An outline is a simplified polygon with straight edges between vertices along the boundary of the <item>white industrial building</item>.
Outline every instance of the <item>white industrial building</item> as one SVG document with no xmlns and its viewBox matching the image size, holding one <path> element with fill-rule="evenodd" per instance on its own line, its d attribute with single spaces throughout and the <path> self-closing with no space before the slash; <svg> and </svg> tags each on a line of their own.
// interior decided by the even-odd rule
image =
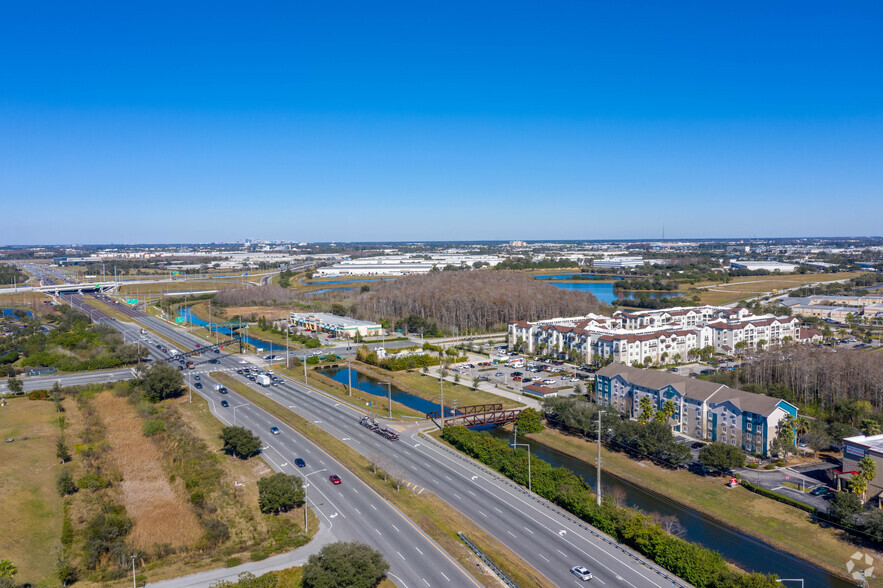
<svg viewBox="0 0 883 588">
<path fill-rule="evenodd" d="M 744 269 L 752 271 L 763 270 L 769 271 L 771 272 L 778 271 L 782 273 L 791 273 L 797 268 L 797 264 L 786 263 L 774 261 L 731 261 L 730 267 L 736 269 Z"/>
</svg>

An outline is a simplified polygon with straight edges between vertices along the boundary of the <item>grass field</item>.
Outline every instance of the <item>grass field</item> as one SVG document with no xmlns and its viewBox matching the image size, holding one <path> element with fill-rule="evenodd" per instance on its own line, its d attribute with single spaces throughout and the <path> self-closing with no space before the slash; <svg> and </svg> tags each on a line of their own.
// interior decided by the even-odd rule
<svg viewBox="0 0 883 588">
<path fill-rule="evenodd" d="M 120 294 L 143 298 L 146 296 L 150 299 L 158 298 L 160 294 L 166 292 L 198 292 L 208 290 L 217 290 L 227 288 L 243 287 L 244 286 L 239 279 L 234 280 L 225 280 L 186 281 L 174 282 L 145 284 L 123 285 L 119 288 Z"/>
<path fill-rule="evenodd" d="M 162 456 L 156 446 L 141 434 L 143 421 L 137 417 L 127 399 L 115 396 L 110 392 L 105 392 L 95 397 L 94 404 L 107 429 L 107 439 L 111 447 L 110 458 L 123 477 L 119 485 L 122 502 L 134 522 L 134 527 L 129 540 L 140 549 L 148 550 L 155 544 L 168 543 L 176 547 L 194 542 L 203 532 L 194 512 L 188 505 L 189 497 L 182 480 L 171 483 L 162 467 Z"/>
<path fill-rule="evenodd" d="M 477 559 L 457 536 L 458 531 L 463 533 L 520 586 L 553 587 L 553 583 L 529 566 L 515 554 L 479 528 L 475 523 L 435 496 L 428 493 L 417 495 L 403 487 L 399 490 L 397 481 L 390 477 L 385 480 L 381 472 L 375 474 L 367 459 L 338 439 L 274 401 L 243 385 L 233 388 L 245 398 L 291 426 L 318 445 L 357 475 L 376 493 L 399 508 L 426 533 L 468 570 L 476 571 Z M 484 586 L 497 587 L 501 585 L 496 576 L 487 572 L 478 575 L 478 579 Z M 464 577 L 455 585 L 472 586 Z"/>
<path fill-rule="evenodd" d="M 730 282 L 726 284 L 711 282 L 701 282 L 694 285 L 682 285 L 680 290 L 685 292 L 697 288 L 701 303 L 715 305 L 726 304 L 772 292 L 772 290 L 779 290 L 797 287 L 813 283 L 828 282 L 853 278 L 863 275 L 862 271 L 824 274 L 793 274 L 762 276 L 747 276 L 732 278 Z"/>
<path fill-rule="evenodd" d="M 62 519 L 62 501 L 55 490 L 55 476 L 60 464 L 55 455 L 55 445 L 60 431 L 54 419 L 58 416 L 51 402 L 29 400 L 21 396 L 0 407 L 0 435 L 3 439 L 14 437 L 14 442 L 0 444 L 0 522 L 0 559 L 9 559 L 18 566 L 17 583 L 31 583 L 36 586 L 56 585 L 51 576 L 55 563 L 55 546 L 60 538 Z"/>
<path fill-rule="evenodd" d="M 856 545 L 842 540 L 839 532 L 813 524 L 805 512 L 750 492 L 740 487 L 732 489 L 725 487 L 725 478 L 697 476 L 682 470 L 675 471 L 661 468 L 647 462 L 639 462 L 625 455 L 602 448 L 602 459 L 608 471 L 641 487 L 657 492 L 705 513 L 714 518 L 722 520 L 783 550 L 795 554 L 837 574 L 844 575 L 844 564 L 857 549 Z M 528 436 L 533 439 L 574 457 L 590 463 L 597 450 L 597 445 L 591 441 L 551 429 Z M 873 586 L 883 586 L 879 578 Z"/>
</svg>

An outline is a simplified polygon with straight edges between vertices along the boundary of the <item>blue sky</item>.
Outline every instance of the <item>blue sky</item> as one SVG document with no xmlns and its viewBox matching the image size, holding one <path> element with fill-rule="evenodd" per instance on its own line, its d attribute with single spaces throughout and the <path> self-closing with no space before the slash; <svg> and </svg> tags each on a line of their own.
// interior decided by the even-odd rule
<svg viewBox="0 0 883 588">
<path fill-rule="evenodd" d="M 251 3 L 7 2 L 0 4 L 0 202 L 4 219 L 0 243 L 139 242 L 221 241 L 247 238 L 308 240 L 587 239 L 660 237 L 664 222 L 667 237 L 883 235 L 883 45 L 878 38 L 883 9 L 879 2 L 741 2 L 737 3 L 583 2 L 419 2 Z"/>
</svg>

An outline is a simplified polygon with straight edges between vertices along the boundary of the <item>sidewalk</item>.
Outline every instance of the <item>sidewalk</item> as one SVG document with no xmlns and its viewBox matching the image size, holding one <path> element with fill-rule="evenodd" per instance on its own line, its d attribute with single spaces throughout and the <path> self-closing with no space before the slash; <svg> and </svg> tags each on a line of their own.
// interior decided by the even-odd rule
<svg viewBox="0 0 883 588">
<path fill-rule="evenodd" d="M 249 562 L 230 568 L 220 568 L 153 583 L 148 582 L 148 586 L 159 588 L 180 588 L 208 586 L 219 580 L 236 581 L 240 573 L 249 572 L 257 576 L 265 573 L 284 569 L 305 564 L 309 556 L 318 553 L 323 546 L 338 540 L 325 525 L 321 525 L 319 530 L 309 543 L 288 553 L 277 555 L 258 562 Z"/>
</svg>

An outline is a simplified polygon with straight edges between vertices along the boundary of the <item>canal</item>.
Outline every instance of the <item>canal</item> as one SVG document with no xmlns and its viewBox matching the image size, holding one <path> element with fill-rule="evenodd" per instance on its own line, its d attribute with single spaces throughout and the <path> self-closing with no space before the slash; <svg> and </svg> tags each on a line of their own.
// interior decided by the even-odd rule
<svg viewBox="0 0 883 588">
<path fill-rule="evenodd" d="M 392 400 L 422 413 L 426 413 L 439 410 L 440 404 L 403 391 L 392 384 L 391 389 Z M 388 395 L 387 383 L 378 379 L 364 374 L 352 369 L 352 379 L 353 387 L 364 392 L 383 398 L 385 408 Z M 349 384 L 348 368 L 327 368 L 316 371 L 321 374 L 345 385 Z"/>
<path fill-rule="evenodd" d="M 854 585 L 806 561 L 776 549 L 753 537 L 716 521 L 712 518 L 661 495 L 606 473 L 602 468 L 602 492 L 606 494 L 613 492 L 622 497 L 625 505 L 650 513 L 676 517 L 683 529 L 685 539 L 721 553 L 725 558 L 744 570 L 777 575 L 781 578 L 803 578 L 807 586 L 827 588 L 846 588 Z M 596 469 L 592 465 L 520 436 L 518 443 L 530 443 L 532 455 L 547 462 L 555 467 L 564 467 L 581 477 L 594 489 L 596 482 Z M 488 431 L 494 437 L 511 441 L 512 435 L 498 426 Z M 588 454 L 585 459 L 595 459 Z"/>
<path fill-rule="evenodd" d="M 286 352 L 286 347 L 246 335 L 241 335 L 233 329 L 225 327 L 218 327 L 211 330 L 221 334 L 228 335 L 233 338 L 241 341 L 258 349 L 269 352 Z M 178 309 L 177 314 L 183 317 L 190 323 L 198 326 L 207 327 L 209 323 L 192 313 L 189 307 Z"/>
</svg>

